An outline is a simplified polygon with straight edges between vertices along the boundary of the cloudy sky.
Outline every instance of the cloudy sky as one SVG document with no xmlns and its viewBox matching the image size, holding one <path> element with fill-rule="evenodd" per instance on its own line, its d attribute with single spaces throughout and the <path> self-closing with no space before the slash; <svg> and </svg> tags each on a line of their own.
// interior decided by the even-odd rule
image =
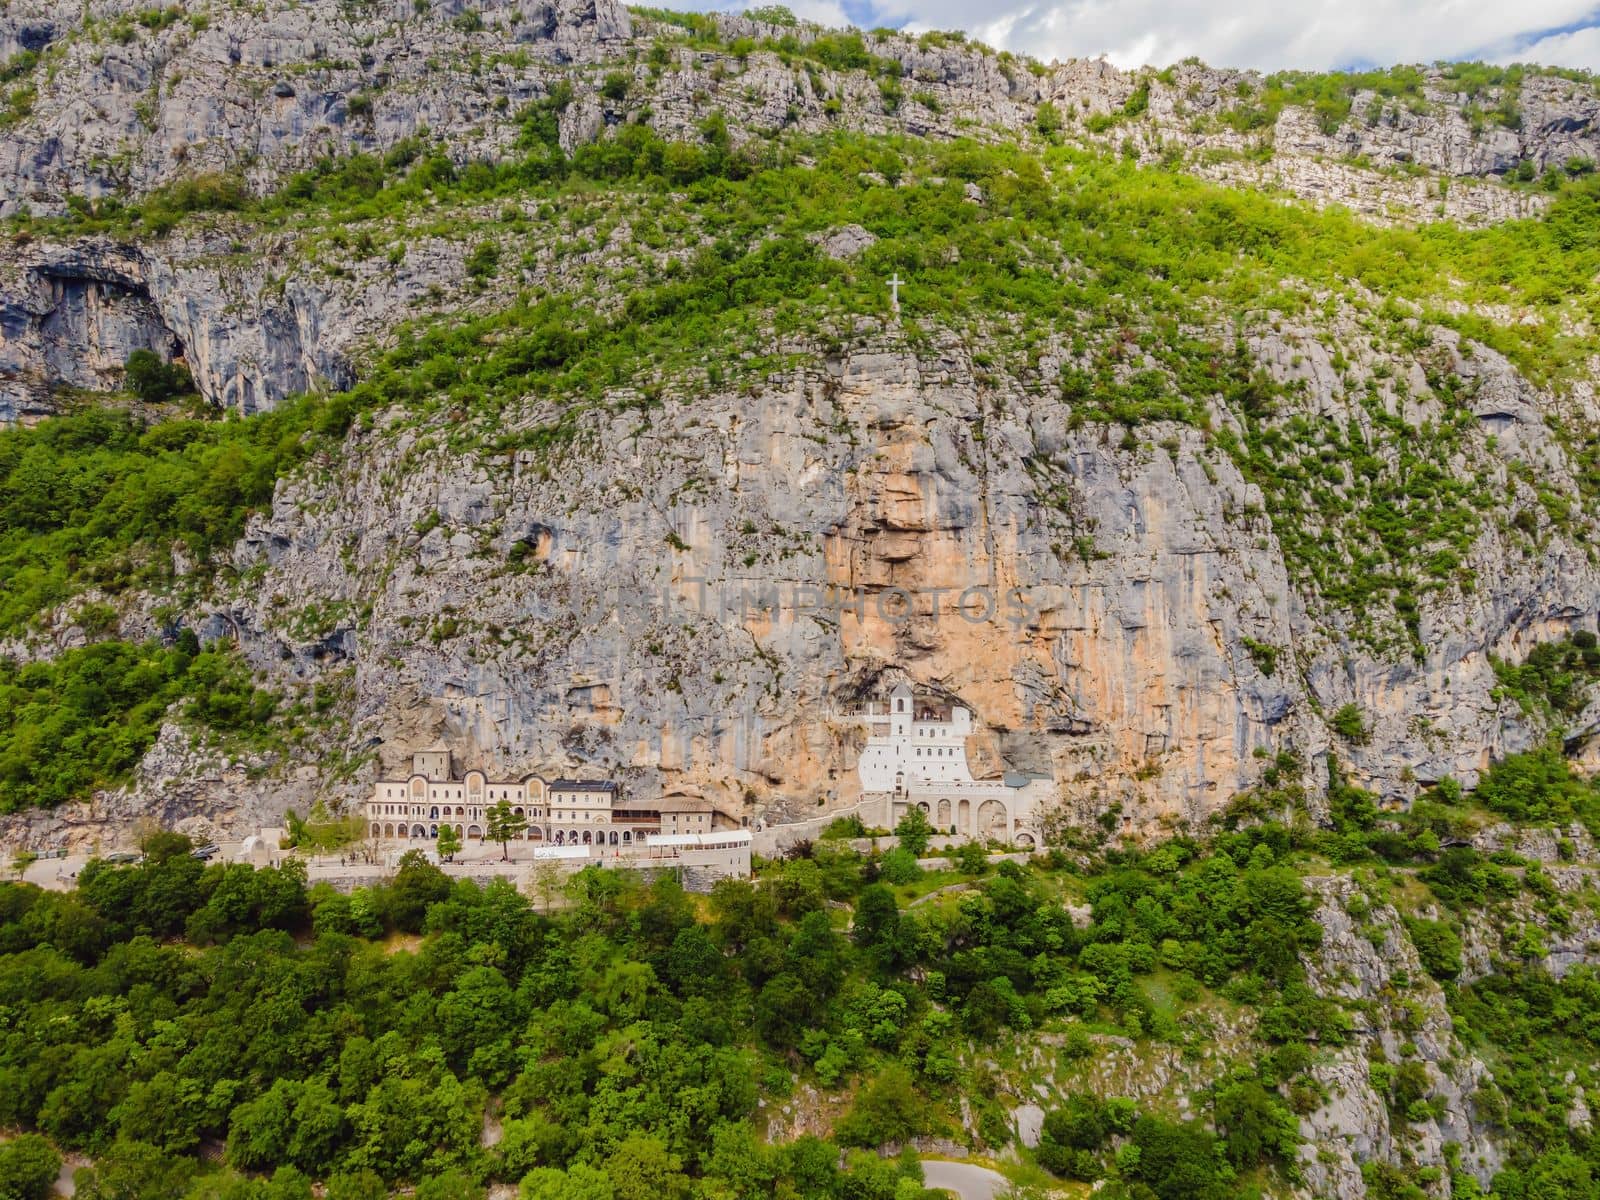
<svg viewBox="0 0 1600 1200">
<path fill-rule="evenodd" d="M 964 30 L 991 45 L 1044 59 L 1104 55 L 1120 66 L 1165 65 L 1194 54 L 1215 66 L 1323 69 L 1467 58 L 1501 62 L 1523 61 L 1600 70 L 1600 2 L 1593 0 L 1273 0 L 790 0 L 789 7 L 799 15 L 830 24 Z M 667 0 L 674 8 L 745 8 L 740 0 Z"/>
</svg>

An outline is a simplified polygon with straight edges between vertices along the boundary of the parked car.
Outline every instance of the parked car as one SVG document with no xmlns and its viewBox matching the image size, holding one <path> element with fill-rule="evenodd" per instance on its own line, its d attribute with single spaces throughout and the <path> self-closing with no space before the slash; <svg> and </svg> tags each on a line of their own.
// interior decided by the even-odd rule
<svg viewBox="0 0 1600 1200">
<path fill-rule="evenodd" d="M 197 847 L 191 851 L 191 856 L 202 861 L 208 860 L 219 852 L 219 847 L 215 842 L 210 842 Z"/>
<path fill-rule="evenodd" d="M 106 863 L 121 865 L 137 863 L 142 858 L 137 852 L 113 852 L 105 856 Z"/>
</svg>

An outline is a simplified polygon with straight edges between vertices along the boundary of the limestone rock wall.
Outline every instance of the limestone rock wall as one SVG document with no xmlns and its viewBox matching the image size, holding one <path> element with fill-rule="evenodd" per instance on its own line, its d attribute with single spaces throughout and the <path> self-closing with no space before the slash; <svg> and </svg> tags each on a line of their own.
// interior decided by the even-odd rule
<svg viewBox="0 0 1600 1200">
<path fill-rule="evenodd" d="M 258 193 L 326 156 L 385 151 L 423 132 L 442 138 L 456 162 L 503 155 L 516 143 L 523 108 L 566 81 L 576 97 L 562 118 L 561 143 L 568 150 L 643 115 L 667 134 L 698 137 L 698 125 L 712 107 L 724 111 L 735 140 L 759 139 L 781 129 L 890 131 L 929 136 L 1013 136 L 1034 126 L 1040 102 L 1051 101 L 1066 117 L 1065 136 L 1134 150 L 1150 159 L 1181 149 L 1197 170 L 1235 181 L 1267 183 L 1383 218 L 1495 220 L 1535 210 L 1539 197 L 1475 185 L 1527 163 L 1538 172 L 1576 158 L 1600 159 L 1600 97 L 1588 83 L 1534 75 L 1507 89 L 1468 96 L 1438 69 L 1429 69 L 1421 95 L 1400 102 L 1361 92 L 1337 129 L 1325 130 L 1303 109 L 1289 107 L 1263 129 L 1218 120 L 1256 102 L 1265 82 L 1256 74 L 1184 64 L 1162 73 L 1121 71 L 1098 59 L 1041 66 L 970 45 L 867 34 L 864 49 L 899 74 L 898 90 L 864 70 L 795 69 L 768 48 L 736 55 L 721 48 L 674 47 L 664 68 L 649 53 L 657 34 L 681 32 L 632 15 L 616 0 L 434 0 L 420 7 L 403 0 L 357 6 L 276 0 L 249 10 L 204 3 L 169 19 L 133 0 L 15 0 L 0 16 L 0 61 L 37 53 L 39 62 L 18 77 L 28 99 L 0 145 L 0 214 L 62 211 L 68 197 L 137 196 L 183 177 L 210 172 L 236 172 Z M 715 19 L 724 47 L 741 38 L 808 43 L 830 31 L 766 24 L 724 13 Z M 600 81 L 615 70 L 631 82 L 624 100 L 601 96 Z M 1115 119 L 1109 128 L 1089 129 L 1094 117 Z M 1486 119 L 1506 107 L 1516 120 Z"/>
<path fill-rule="evenodd" d="M 1390 905 L 1363 903 L 1359 921 L 1350 914 L 1360 890 L 1349 877 L 1333 876 L 1308 881 L 1321 900 L 1314 918 L 1324 931 L 1321 948 L 1307 958 L 1309 984 L 1319 993 L 1353 1002 L 1354 1035 L 1311 1069 L 1329 1099 L 1302 1119 L 1301 1169 L 1308 1194 L 1343 1198 L 1367 1195 L 1359 1164 L 1373 1160 L 1446 1168 L 1445 1145 L 1453 1142 L 1461 1149 L 1461 1168 L 1486 1186 L 1502 1165 L 1502 1151 L 1474 1104 L 1476 1090 L 1492 1078 L 1486 1064 L 1459 1042 L 1440 987 L 1425 973 L 1397 912 Z M 1440 1115 L 1417 1120 L 1392 1111 L 1385 1088 L 1374 1084 L 1372 1063 L 1420 1062 L 1427 1076 L 1428 1100 L 1437 1102 Z"/>
<path fill-rule="evenodd" d="M 434 241 L 412 247 L 401 263 L 373 259 L 336 276 L 309 272 L 289 255 L 292 241 L 254 234 L 246 244 L 232 225 L 221 224 L 145 245 L 108 238 L 29 241 L 0 256 L 0 423 L 52 411 L 62 386 L 102 392 L 119 389 L 128 353 L 143 348 L 186 363 L 202 396 L 214 406 L 243 414 L 269 409 L 291 394 L 349 387 L 357 378 L 355 364 L 400 319 L 437 306 L 445 288 L 459 292 L 465 247 Z"/>
<path fill-rule="evenodd" d="M 573 445 L 555 453 L 450 451 L 445 430 L 392 411 L 352 436 L 339 458 L 282 485 L 271 513 L 253 521 L 233 558 L 251 585 L 219 600 L 205 632 L 235 636 L 262 670 L 304 682 L 331 668 L 355 670 L 355 719 L 348 743 L 397 762 L 422 740 L 447 739 L 469 761 L 496 769 L 612 773 L 639 790 L 691 790 L 756 819 L 805 818 L 853 804 L 860 729 L 835 714 L 903 679 L 971 707 L 977 729 L 967 752 L 980 774 L 1030 770 L 1053 780 L 1058 819 L 1145 836 L 1213 816 L 1287 750 L 1299 757 L 1314 806 L 1330 753 L 1360 782 L 1403 800 L 1424 780 L 1450 774 L 1470 783 L 1491 755 L 1524 747 L 1536 731 L 1514 704 L 1497 698 L 1489 658 L 1592 621 L 1600 579 L 1555 536 L 1535 555 L 1486 529 L 1472 553 L 1482 588 L 1430 596 L 1423 615 L 1425 661 L 1394 661 L 1340 628 L 1350 617 L 1315 613 L 1260 510 L 1264 497 L 1196 428 L 1152 426 L 1138 445 L 1005 377 L 977 371 L 960 338 L 919 352 L 890 332 L 806 369 L 775 376 L 755 393 L 705 391 L 668 400 L 661 409 L 590 410 Z M 1357 702 L 1371 719 L 1370 741 L 1351 745 L 1329 733 L 1328 714 Z M 530 400 L 504 432 L 548 423 L 556 409 Z M 1280 666 L 1265 674 L 1250 644 L 1280 647 Z M 1542 445 L 1533 416 L 1523 443 Z"/>
<path fill-rule="evenodd" d="M 517 126 L 492 108 L 497 95 L 523 104 L 540 93 L 550 65 L 595 61 L 630 37 L 630 16 L 617 0 L 496 0 L 471 6 L 445 0 L 418 9 L 407 0 L 354 7 L 276 3 L 261 11 L 214 6 L 189 7 L 172 23 L 140 21 L 149 8 L 129 0 L 110 0 L 90 6 L 29 0 L 0 14 L 0 46 L 33 47 L 45 57 L 30 115 L 0 139 L 0 216 L 24 209 L 58 211 L 68 193 L 93 199 L 123 193 L 141 194 L 184 175 L 240 170 L 259 191 L 324 156 L 382 150 L 425 129 L 448 135 L 462 160 L 506 148 Z M 465 75 L 464 58 L 475 48 L 498 59 Z"/>
</svg>

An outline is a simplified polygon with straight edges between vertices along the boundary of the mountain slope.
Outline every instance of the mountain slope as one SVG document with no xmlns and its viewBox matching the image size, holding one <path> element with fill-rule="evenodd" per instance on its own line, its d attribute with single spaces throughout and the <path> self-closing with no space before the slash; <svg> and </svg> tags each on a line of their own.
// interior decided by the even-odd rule
<svg viewBox="0 0 1600 1200">
<path fill-rule="evenodd" d="M 941 1100 L 911 1132 L 1034 1160 L 1044 1114 L 1084 1088 L 1220 1134 L 1229 1185 L 1324 1196 L 1531 1195 L 1588 1167 L 1596 804 L 1593 787 L 1600 474 L 1600 212 L 1593 79 L 1467 64 L 1336 77 L 1035 64 L 943 36 L 825 32 L 785 16 L 700 18 L 586 3 L 426 7 L 314 3 L 185 11 L 13 3 L 0 14 L 0 204 L 0 804 L 0 845 L 127 844 L 152 822 L 212 837 L 355 801 L 417 746 L 444 738 L 467 766 L 617 777 L 634 795 L 701 792 L 754 824 L 829 813 L 853 801 L 860 728 L 843 713 L 903 680 L 973 709 L 975 767 L 1048 777 L 1054 859 L 933 900 L 881 947 L 861 932 L 852 991 L 803 1039 L 765 949 L 735 953 L 739 1043 L 775 1064 L 760 1080 L 770 1140 L 830 1130 L 859 1071 L 863 1111 L 911 1072 Z M 152 863 L 73 900 L 6 908 L 7 947 L 185 932 L 200 942 L 250 932 L 197 884 L 153 925 L 121 899 Z M 803 960 L 829 900 L 859 903 L 885 864 L 822 848 L 818 862 L 773 866 L 762 889 L 797 905 L 769 944 Z M 1058 1173 L 1161 1182 L 1123 1150 L 1163 1145 L 1165 1127 L 1101 1135 Z M 426 905 L 397 921 L 381 888 L 311 932 L 419 931 Z M 929 1021 L 912 1035 L 853 1033 L 864 997 Z M 571 921 L 628 921 L 659 899 L 594 893 Z M 482 897 L 461 893 L 418 958 L 448 955 Z M 53 1084 L 5 1120 L 69 1122 Z M 485 987 L 513 952 L 473 933 L 472 963 Z M 639 1017 L 621 983 L 597 1040 Z M 615 943 L 593 961 L 646 978 Z M 228 1101 L 194 1125 L 221 1137 Z M 488 1095 L 464 1056 L 469 1105 Z"/>
</svg>

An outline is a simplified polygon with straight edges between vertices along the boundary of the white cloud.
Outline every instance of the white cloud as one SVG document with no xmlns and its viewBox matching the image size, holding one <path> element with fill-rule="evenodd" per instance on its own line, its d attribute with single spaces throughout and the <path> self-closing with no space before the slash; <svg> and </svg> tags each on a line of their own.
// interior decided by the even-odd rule
<svg viewBox="0 0 1600 1200">
<path fill-rule="evenodd" d="M 1326 69 L 1365 63 L 1385 64 L 1467 58 L 1538 62 L 1600 70 L 1600 7 L 1595 0 L 1410 0 L 987 0 L 981 5 L 969 0 L 801 0 L 790 6 L 801 15 L 836 25 L 844 12 L 856 13 L 858 25 L 903 25 L 912 30 L 960 29 L 992 45 L 1048 60 L 1106 55 L 1119 66 L 1165 65 L 1194 54 L 1215 66 Z M 764 0 L 721 0 L 720 7 L 736 8 Z M 674 6 L 705 7 L 691 0 L 665 0 Z"/>
<path fill-rule="evenodd" d="M 791 0 L 786 6 L 799 18 L 831 27 L 842 27 L 851 23 L 838 0 Z M 764 3 L 768 0 L 754 0 L 754 4 Z"/>
<path fill-rule="evenodd" d="M 1561 54 L 1563 64 L 1600 66 L 1600 43 L 1594 30 L 1543 39 L 1534 47 L 1515 52 L 1540 32 L 1600 20 L 1593 0 L 1530 0 L 1513 6 L 1500 0 L 1442 0 L 1420 4 L 1394 0 L 1241 0 L 1123 0 L 996 0 L 996 8 L 977 9 L 967 0 L 887 0 L 877 8 L 918 28 L 964 28 L 991 44 L 1048 59 L 1105 54 L 1119 66 L 1164 65 L 1193 54 L 1217 66 L 1324 69 L 1356 63 L 1421 62 L 1490 54 L 1536 60 L 1539 53 Z"/>
<path fill-rule="evenodd" d="M 1496 55 L 1502 61 L 1536 62 L 1547 65 L 1583 68 L 1600 72 L 1600 27 L 1590 26 L 1576 31 L 1547 36 L 1521 48 Z"/>
</svg>

